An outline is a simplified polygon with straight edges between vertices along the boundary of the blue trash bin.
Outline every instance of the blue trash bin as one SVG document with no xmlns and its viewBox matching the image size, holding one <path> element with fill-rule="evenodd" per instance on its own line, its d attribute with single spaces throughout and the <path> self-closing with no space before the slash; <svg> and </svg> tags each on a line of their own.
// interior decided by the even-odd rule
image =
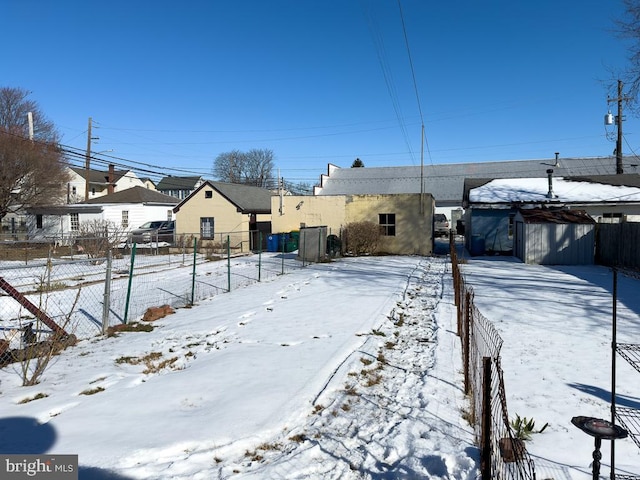
<svg viewBox="0 0 640 480">
<path fill-rule="evenodd" d="M 279 236 L 274 234 L 268 236 L 267 241 L 267 251 L 270 252 L 276 252 L 280 250 L 278 250 L 279 242 Z"/>
</svg>

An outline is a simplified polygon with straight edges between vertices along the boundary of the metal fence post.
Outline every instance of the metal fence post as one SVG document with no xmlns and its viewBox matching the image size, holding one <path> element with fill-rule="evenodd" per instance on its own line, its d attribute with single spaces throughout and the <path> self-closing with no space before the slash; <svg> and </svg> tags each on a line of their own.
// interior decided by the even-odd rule
<svg viewBox="0 0 640 480">
<path fill-rule="evenodd" d="M 261 263 L 262 243 L 262 233 L 260 230 L 258 233 L 259 244 L 258 251 L 258 282 L 262 281 L 261 280 Z"/>
<path fill-rule="evenodd" d="M 227 267 L 228 287 L 228 292 L 232 291 L 231 290 L 231 268 L 230 257 L 231 259 L 230 252 L 230 237 L 231 236 L 227 235 Z"/>
<path fill-rule="evenodd" d="M 465 295 L 464 316 L 464 325 L 463 352 L 464 374 L 465 394 L 469 394 L 471 389 L 470 372 L 470 355 L 471 333 L 472 318 L 471 311 L 471 293 L 467 291 Z"/>
<path fill-rule="evenodd" d="M 281 253 L 282 258 L 281 265 L 281 275 L 284 275 L 285 252 L 285 238 L 286 237 L 282 236 L 278 239 L 280 240 L 281 238 L 282 242 L 282 246 Z"/>
<path fill-rule="evenodd" d="M 481 447 L 481 476 L 482 480 L 491 480 L 491 459 L 492 455 L 491 434 L 491 387 L 492 383 L 491 372 L 491 357 L 483 357 L 482 361 L 483 363 L 482 400 L 482 424 L 481 439 L 480 443 Z"/>
<path fill-rule="evenodd" d="M 194 305 L 195 289 L 196 267 L 197 253 L 197 237 L 194 237 L 193 248 L 194 251 L 193 256 L 192 280 L 191 297 L 191 303 L 192 307 Z"/>
<path fill-rule="evenodd" d="M 124 324 L 127 324 L 128 320 L 128 315 L 130 300 L 131 291 L 133 274 L 134 266 L 136 251 L 137 244 L 134 243 L 132 248 L 131 255 L 129 276 L 127 293 L 126 297 L 124 319 Z"/>
<path fill-rule="evenodd" d="M 112 271 L 112 251 L 108 249 L 107 254 L 107 259 L 106 272 L 104 294 L 103 306 L 102 323 L 102 333 L 106 335 L 109 325 L 110 298 L 110 294 Z"/>
</svg>

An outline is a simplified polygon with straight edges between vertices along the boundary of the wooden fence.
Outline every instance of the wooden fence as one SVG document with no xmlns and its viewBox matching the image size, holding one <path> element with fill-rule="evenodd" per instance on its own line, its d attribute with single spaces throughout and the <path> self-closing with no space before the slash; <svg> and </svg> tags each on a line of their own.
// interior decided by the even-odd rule
<svg viewBox="0 0 640 480">
<path fill-rule="evenodd" d="M 596 261 L 600 264 L 610 266 L 615 266 L 629 268 L 640 268 L 640 223 L 626 222 L 621 223 L 598 223 L 596 229 Z"/>
</svg>

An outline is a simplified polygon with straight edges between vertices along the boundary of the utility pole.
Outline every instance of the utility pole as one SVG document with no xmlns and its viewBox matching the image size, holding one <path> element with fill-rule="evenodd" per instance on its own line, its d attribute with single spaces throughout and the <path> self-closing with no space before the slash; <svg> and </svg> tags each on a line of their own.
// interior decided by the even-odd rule
<svg viewBox="0 0 640 480">
<path fill-rule="evenodd" d="M 617 114 L 616 119 L 617 131 L 616 150 L 615 148 L 616 158 L 616 174 L 624 174 L 623 163 L 622 145 L 623 131 L 622 125 L 623 121 L 623 106 L 622 108 L 623 101 L 628 101 L 630 97 L 624 97 L 622 92 L 623 84 L 621 80 L 618 80 L 617 87 L 617 98 L 609 98 L 607 103 L 617 102 Z"/>
<path fill-rule="evenodd" d="M 88 126 L 87 145 L 85 163 L 85 201 L 89 200 L 90 166 L 91 149 L 92 133 L 92 119 L 93 118 L 89 117 L 88 122 Z"/>
</svg>

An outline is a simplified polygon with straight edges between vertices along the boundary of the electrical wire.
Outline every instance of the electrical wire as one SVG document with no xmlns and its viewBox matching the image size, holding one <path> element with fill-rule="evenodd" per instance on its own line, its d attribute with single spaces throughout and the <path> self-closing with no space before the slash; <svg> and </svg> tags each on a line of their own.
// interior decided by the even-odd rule
<svg viewBox="0 0 640 480">
<path fill-rule="evenodd" d="M 363 3 L 362 5 L 372 37 L 378 60 L 379 61 L 389 96 L 403 137 L 414 166 L 415 164 L 415 158 L 401 109 L 400 104 L 391 69 L 387 60 L 385 45 L 379 26 L 375 21 L 372 15 L 368 15 Z"/>
<path fill-rule="evenodd" d="M 401 4 L 401 0 L 397 0 L 405 42 L 413 83 L 416 100 L 420 116 L 422 128 L 422 131 L 425 132 L 424 118 L 418 90 L 415 72 L 409 44 L 403 12 Z M 423 133 L 422 140 L 425 144 L 430 162 L 433 163 L 430 151 L 426 133 Z"/>
</svg>

